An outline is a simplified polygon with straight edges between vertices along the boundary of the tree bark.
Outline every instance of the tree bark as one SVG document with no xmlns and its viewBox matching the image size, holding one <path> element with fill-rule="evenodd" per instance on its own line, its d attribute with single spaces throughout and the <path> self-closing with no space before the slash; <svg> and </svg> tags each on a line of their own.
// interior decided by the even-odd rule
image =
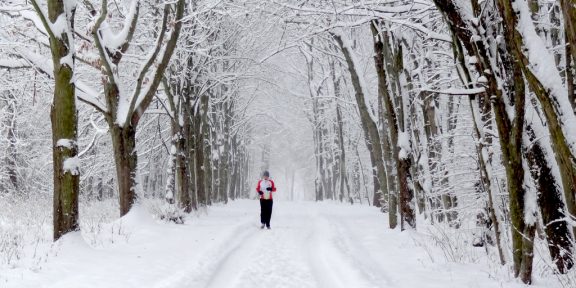
<svg viewBox="0 0 576 288">
<path fill-rule="evenodd" d="M 194 145 L 190 148 L 193 150 L 193 154 L 195 181 L 198 205 L 202 207 L 207 205 L 206 182 L 205 178 L 206 176 L 204 162 L 204 136 L 202 130 L 202 123 L 201 118 L 200 111 L 196 111 L 194 115 L 194 122 L 193 126 L 194 130 L 193 135 L 193 141 Z"/>
<path fill-rule="evenodd" d="M 181 149 L 181 177 L 187 178 L 181 182 L 181 191 L 187 191 L 190 204 L 191 210 L 197 210 L 198 206 L 196 185 L 195 162 L 193 147 L 194 147 L 194 134 L 193 124 L 192 113 L 192 102 L 190 98 L 192 92 L 190 88 L 187 88 L 183 97 L 183 105 L 182 109 L 183 117 L 183 128 L 182 126 L 183 141 Z M 185 203 L 186 199 L 182 199 L 183 203 Z"/>
<path fill-rule="evenodd" d="M 576 70 L 576 0 L 560 0 L 564 22 L 565 43 L 566 69 L 566 82 L 568 90 L 568 95 L 573 111 L 576 107 L 576 90 L 574 81 Z"/>
<path fill-rule="evenodd" d="M 185 127 L 189 127 L 185 130 L 185 134 L 187 138 L 187 142 L 186 159 L 188 170 L 188 189 L 193 209 L 197 210 L 199 204 L 198 197 L 198 186 L 196 160 L 196 143 L 195 143 L 197 135 L 195 130 L 194 117 L 190 110 L 192 108 L 190 103 L 186 104 L 188 111 L 186 114 L 187 123 Z"/>
<path fill-rule="evenodd" d="M 340 185 L 339 198 L 342 202 L 346 194 L 348 197 L 350 194 L 350 188 L 348 184 L 347 178 L 346 167 L 346 153 L 344 145 L 343 128 L 343 123 L 339 105 L 340 104 L 336 103 L 336 116 L 337 124 L 338 144 L 340 152 L 339 166 L 339 175 Z M 335 87 L 340 87 L 338 81 L 334 81 Z M 339 94 L 339 88 L 334 91 L 336 91 L 336 98 Z M 344 192 L 346 188 L 347 193 Z"/>
<path fill-rule="evenodd" d="M 500 134 L 500 143 L 503 150 L 503 159 L 506 164 L 506 172 L 508 179 L 510 199 L 509 203 L 512 225 L 513 256 L 515 276 L 519 277 L 524 283 L 531 283 L 533 249 L 533 239 L 535 228 L 535 223 L 526 222 L 525 217 L 526 213 L 525 208 L 525 190 L 523 181 L 524 175 L 521 141 L 523 131 L 524 121 L 525 86 L 519 59 L 514 43 L 515 33 L 515 22 L 511 3 L 502 0 L 498 0 L 498 7 L 503 18 L 504 36 L 507 47 L 499 47 L 500 52 L 508 57 L 503 57 L 503 70 L 511 74 L 505 80 L 510 87 L 508 91 L 510 106 L 514 106 L 515 118 L 511 121 L 501 121 L 508 118 L 504 102 L 499 105 L 492 104 L 496 107 L 496 119 Z"/>
<path fill-rule="evenodd" d="M 45 28 L 49 31 L 55 83 L 51 112 L 53 156 L 53 175 L 54 183 L 53 206 L 53 236 L 55 241 L 68 232 L 79 230 L 78 213 L 79 182 L 80 178 L 77 137 L 77 116 L 74 77 L 74 60 L 72 56 L 74 52 L 73 39 L 69 39 L 73 36 L 75 7 L 67 7 L 65 1 L 51 0 L 48 3 L 48 21 L 53 23 L 60 17 L 65 17 L 67 26 L 66 32 L 70 29 L 69 33 L 53 34 L 52 28 L 47 22 L 41 10 L 34 1 L 35 8 L 40 17 L 44 20 Z"/>
<path fill-rule="evenodd" d="M 185 211 L 186 213 L 190 213 L 194 207 L 194 203 L 191 201 L 189 185 L 189 180 L 187 160 L 187 151 L 188 147 L 184 132 L 184 127 L 178 125 L 179 130 L 176 135 L 176 173 L 177 195 L 178 203 L 179 207 Z"/>
<path fill-rule="evenodd" d="M 117 179 L 119 190 L 120 216 L 123 216 L 127 214 L 137 199 L 137 195 L 135 190 L 137 184 L 136 179 L 137 163 L 136 138 L 135 139 L 136 128 L 129 124 L 122 127 L 110 122 L 111 118 L 108 123 L 112 128 L 110 132 L 112 136 L 112 142 L 114 151 Z"/>
<path fill-rule="evenodd" d="M 202 152 L 201 155 L 203 157 L 201 169 L 203 170 L 204 186 L 204 197 L 205 205 L 212 205 L 213 190 L 212 173 L 213 175 L 212 164 L 212 150 L 210 140 L 210 124 L 208 118 L 209 102 L 209 97 L 207 94 L 203 94 L 201 97 L 200 111 L 201 110 L 200 114 L 201 120 L 199 124 L 200 125 L 200 130 L 203 135 L 201 141 Z"/>
<path fill-rule="evenodd" d="M 571 235 L 568 224 L 565 220 L 566 216 L 563 212 L 565 207 L 562 197 L 562 192 L 558 189 L 559 185 L 552 171 L 551 164 L 545 154 L 542 145 L 539 140 L 531 125 L 526 125 L 527 139 L 525 141 L 526 158 L 530 169 L 530 173 L 536 185 L 538 192 L 538 202 L 544 225 L 547 238 L 549 252 L 557 268 L 560 273 L 565 273 L 574 266 L 571 254 L 573 248 Z"/>
</svg>

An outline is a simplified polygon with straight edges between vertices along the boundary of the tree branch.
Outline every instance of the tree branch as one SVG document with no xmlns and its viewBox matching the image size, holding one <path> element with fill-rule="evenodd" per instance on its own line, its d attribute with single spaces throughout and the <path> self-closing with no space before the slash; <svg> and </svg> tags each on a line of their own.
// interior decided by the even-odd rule
<svg viewBox="0 0 576 288">
<path fill-rule="evenodd" d="M 114 73 L 110 64 L 109 57 L 103 46 L 101 41 L 102 39 L 100 33 L 101 26 L 106 18 L 107 12 L 107 0 L 102 0 L 102 6 L 101 10 L 100 15 L 96 22 L 92 32 L 95 42 L 95 44 L 99 52 L 102 61 L 104 66 L 105 66 L 106 74 L 109 78 L 109 83 L 116 84 L 115 80 Z"/>
<path fill-rule="evenodd" d="M 151 102 L 161 81 L 162 76 L 170 61 L 172 55 L 176 47 L 177 41 L 178 40 L 182 25 L 182 20 L 185 8 L 185 0 L 178 0 L 176 10 L 175 25 L 167 44 L 164 53 L 154 76 L 152 84 L 149 87 L 142 100 L 135 111 L 133 105 L 129 111 L 131 114 L 135 112 L 136 122 L 144 112 Z M 137 98 L 133 98 L 131 104 L 136 104 Z M 139 94 L 135 94 L 137 97 Z"/>
</svg>

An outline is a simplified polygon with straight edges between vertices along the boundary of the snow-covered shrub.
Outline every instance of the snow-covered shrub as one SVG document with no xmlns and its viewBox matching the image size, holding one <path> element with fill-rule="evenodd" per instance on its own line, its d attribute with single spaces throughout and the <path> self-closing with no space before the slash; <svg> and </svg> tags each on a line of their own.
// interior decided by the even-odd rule
<svg viewBox="0 0 576 288">
<path fill-rule="evenodd" d="M 185 220 L 187 214 L 181 209 L 177 207 L 177 205 L 169 203 L 163 199 L 147 199 L 144 204 L 148 211 L 157 219 L 169 222 L 173 222 L 177 224 L 184 224 Z"/>
</svg>

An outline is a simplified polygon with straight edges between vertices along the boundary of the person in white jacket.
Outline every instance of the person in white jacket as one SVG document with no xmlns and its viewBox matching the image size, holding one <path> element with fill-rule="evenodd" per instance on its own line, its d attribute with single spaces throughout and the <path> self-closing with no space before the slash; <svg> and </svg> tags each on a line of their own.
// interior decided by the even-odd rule
<svg viewBox="0 0 576 288">
<path fill-rule="evenodd" d="M 270 229 L 270 221 L 272 213 L 273 201 L 273 193 L 277 191 L 273 180 L 270 179 L 270 175 L 268 171 L 264 171 L 262 175 L 262 179 L 258 181 L 257 185 L 256 190 L 259 195 L 260 201 L 261 215 L 260 213 L 261 221 L 261 229 L 265 228 Z"/>
</svg>

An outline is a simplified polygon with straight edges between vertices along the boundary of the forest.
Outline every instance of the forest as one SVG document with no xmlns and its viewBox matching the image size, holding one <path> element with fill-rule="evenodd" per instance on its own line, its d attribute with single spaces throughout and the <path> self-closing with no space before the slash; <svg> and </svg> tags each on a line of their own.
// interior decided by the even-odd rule
<svg viewBox="0 0 576 288">
<path fill-rule="evenodd" d="M 107 247 L 123 240 L 121 221 L 146 210 L 157 222 L 182 227 L 235 210 L 258 198 L 254 188 L 263 171 L 269 170 L 279 189 L 277 203 L 284 200 L 291 208 L 324 211 L 343 210 L 335 218 L 364 220 L 363 211 L 377 211 L 373 224 L 393 237 L 422 237 L 450 263 L 472 263 L 490 270 L 490 277 L 509 283 L 549 287 L 576 287 L 576 61 L 576 0 L 91 0 L 2 0 L 0 8 L 0 275 L 28 275 L 26 271 L 39 271 L 56 256 L 56 244 L 70 235 L 80 235 L 85 246 Z M 0 282 L 18 286 L 17 277 L 0 278 Z M 319 287 L 334 287 L 325 278 Z"/>
</svg>

